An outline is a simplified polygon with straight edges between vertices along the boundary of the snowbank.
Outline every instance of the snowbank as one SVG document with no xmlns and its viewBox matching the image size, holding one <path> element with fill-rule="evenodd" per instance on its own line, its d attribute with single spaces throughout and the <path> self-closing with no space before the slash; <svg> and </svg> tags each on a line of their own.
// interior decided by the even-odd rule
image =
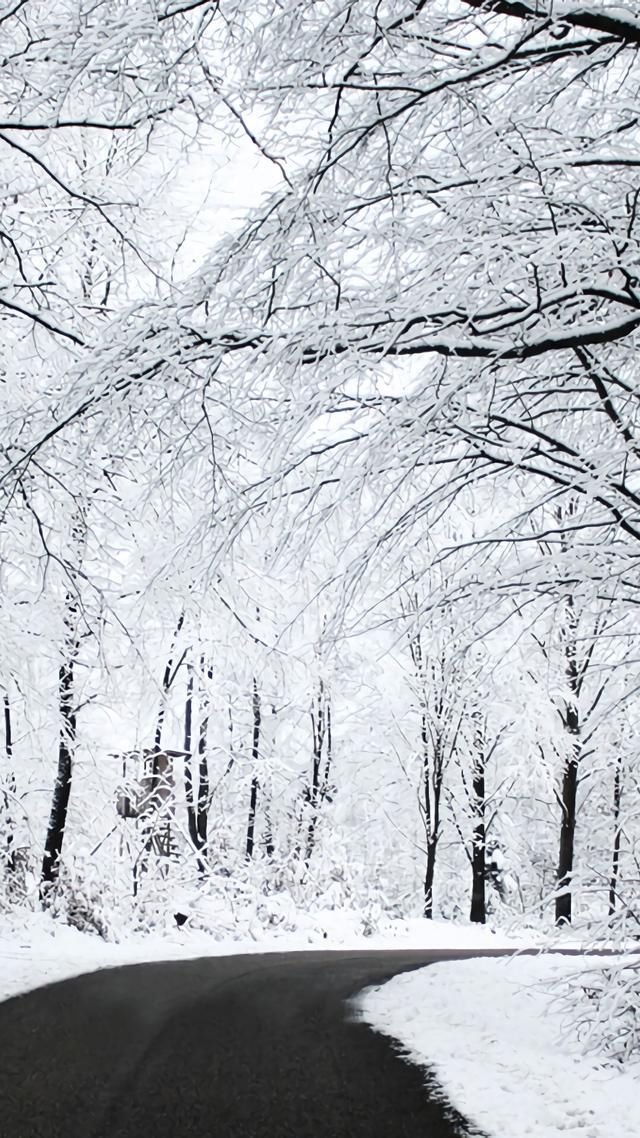
<svg viewBox="0 0 640 1138">
<path fill-rule="evenodd" d="M 45 984 L 102 968 L 158 960 L 182 959 L 243 953 L 294 951 L 315 949 L 438 948 L 515 948 L 518 944 L 514 938 L 474 926 L 457 926 L 447 922 L 415 920 L 387 922 L 380 933 L 364 936 L 362 914 L 327 910 L 313 915 L 297 913 L 295 930 L 277 928 L 269 935 L 258 925 L 250 936 L 216 938 L 208 933 L 188 928 L 168 930 L 165 934 L 149 933 L 130 937 L 122 943 L 109 943 L 96 936 L 80 932 L 42 912 L 0 917 L 0 1000 Z"/>
<path fill-rule="evenodd" d="M 581 1054 L 579 1041 L 563 1028 L 563 1002 L 553 992 L 552 982 L 585 968 L 584 959 L 553 956 L 519 956 L 438 964 L 396 977 L 382 987 L 370 989 L 355 1002 L 360 1015 L 378 1031 L 395 1039 L 409 1059 L 434 1071 L 447 1097 L 468 1120 L 494 1138 L 567 1138 L 568 1133 L 591 1138 L 636 1138 L 640 1131 L 640 1079 L 599 1065 Z M 601 963 L 603 968 L 611 965 L 611 958 Z"/>
<path fill-rule="evenodd" d="M 446 1096 L 470 1122 L 496 1138 L 566 1138 L 568 1132 L 588 1138 L 637 1138 L 640 1080 L 601 1068 L 581 1055 L 577 1041 L 561 1040 L 563 1021 L 562 1001 L 550 994 L 549 982 L 584 968 L 582 958 L 518 956 L 506 958 L 481 958 L 436 965 L 400 976 L 362 995 L 356 1003 L 360 1013 L 375 1029 L 395 1039 L 409 1058 L 435 1072 Z M 449 949 L 518 948 L 514 938 L 494 934 L 487 929 L 435 921 L 388 922 L 383 932 L 364 936 L 362 914 L 333 912 L 299 915 L 296 931 L 276 930 L 268 936 L 260 927 L 250 937 L 218 939 L 189 927 L 133 937 L 122 943 L 107 943 L 96 936 L 80 932 L 42 913 L 0 918 L 0 1000 L 47 983 L 107 967 L 166 959 L 187 959 L 201 956 L 311 949 L 361 949 L 392 948 Z"/>
</svg>

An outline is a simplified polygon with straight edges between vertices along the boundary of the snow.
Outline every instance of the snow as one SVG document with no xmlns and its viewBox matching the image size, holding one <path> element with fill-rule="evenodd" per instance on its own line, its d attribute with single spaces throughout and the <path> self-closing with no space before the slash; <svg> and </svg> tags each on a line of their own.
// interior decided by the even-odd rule
<svg viewBox="0 0 640 1138">
<path fill-rule="evenodd" d="M 162 960 L 171 960 L 250 953 L 332 949 L 380 949 L 515 948 L 518 942 L 512 937 L 485 929 L 439 921 L 408 920 L 383 922 L 380 932 L 367 936 L 362 931 L 365 924 L 362 913 L 327 911 L 311 915 L 297 912 L 295 929 L 277 930 L 270 934 L 258 927 L 248 936 L 215 938 L 211 934 L 187 927 L 169 929 L 164 933 L 141 933 L 120 943 L 107 942 L 96 935 L 82 933 L 45 913 L 0 915 L 0 1001 L 46 984 L 104 968 Z"/>
<path fill-rule="evenodd" d="M 556 956 L 515 955 L 501 958 L 477 958 L 437 964 L 398 976 L 383 986 L 368 990 L 356 1002 L 358 1013 L 377 1030 L 396 1040 L 407 1058 L 434 1071 L 446 1097 L 472 1125 L 497 1138 L 636 1138 L 640 1079 L 600 1066 L 580 1053 L 579 1044 L 564 1031 L 562 1001 L 549 990 L 549 982 L 584 969 L 584 958 Z M 132 936 L 122 943 L 111 943 L 70 927 L 44 913 L 0 916 L 0 1000 L 48 983 L 108 967 L 152 961 L 245 953 L 331 949 L 419 948 L 424 949 L 518 949 L 516 938 L 482 928 L 439 921 L 386 921 L 374 935 L 363 935 L 363 913 L 325 912 L 298 915 L 298 928 L 266 934 L 262 928 L 240 939 L 218 938 L 188 927 Z"/>
<path fill-rule="evenodd" d="M 586 967 L 584 958 L 534 955 L 503 958 L 482 958 L 438 964 L 396 977 L 383 986 L 370 989 L 355 1002 L 360 1015 L 378 1031 L 395 1039 L 408 1059 L 434 1072 L 447 1098 L 475 1127 L 496 1138 L 636 1138 L 639 1131 L 640 1080 L 631 1073 L 610 1069 L 584 1056 L 566 1021 L 566 1010 L 552 984 Z M 599 966 L 601 960 L 593 958 L 588 967 Z M 609 957 L 601 966 L 612 965 Z"/>
<path fill-rule="evenodd" d="M 640 20 L 631 5 L 621 5 L 611 4 L 609 1 L 584 5 L 584 3 L 576 4 L 574 0 L 556 0 L 553 9 L 553 14 L 558 20 L 566 16 L 577 15 L 587 18 L 591 16 L 596 17 L 605 15 L 611 19 L 618 20 L 630 29 L 640 31 Z"/>
</svg>

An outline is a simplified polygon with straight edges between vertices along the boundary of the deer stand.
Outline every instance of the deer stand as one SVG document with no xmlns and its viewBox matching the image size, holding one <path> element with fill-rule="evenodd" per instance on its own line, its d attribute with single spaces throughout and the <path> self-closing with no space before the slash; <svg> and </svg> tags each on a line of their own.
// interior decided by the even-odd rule
<svg viewBox="0 0 640 1138">
<path fill-rule="evenodd" d="M 122 756 L 123 768 L 123 784 L 117 795 L 116 808 L 120 817 L 134 820 L 136 827 L 141 831 L 142 845 L 133 866 L 133 896 L 137 896 L 141 878 L 148 869 L 151 858 L 156 861 L 161 876 L 166 878 L 171 863 L 177 859 L 178 847 L 175 836 L 175 788 L 174 763 L 176 759 L 189 757 L 186 751 L 144 749 L 137 752 L 130 752 Z M 143 763 L 143 775 L 137 782 L 128 778 L 128 765 L 133 761 L 138 769 L 141 758 Z"/>
</svg>

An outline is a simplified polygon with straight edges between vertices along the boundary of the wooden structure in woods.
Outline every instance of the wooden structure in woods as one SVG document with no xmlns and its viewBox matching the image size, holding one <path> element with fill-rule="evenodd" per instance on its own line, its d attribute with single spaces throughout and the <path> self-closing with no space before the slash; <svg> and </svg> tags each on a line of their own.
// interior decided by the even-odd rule
<svg viewBox="0 0 640 1138">
<path fill-rule="evenodd" d="M 117 757 L 122 760 L 122 785 L 118 791 L 116 801 L 116 809 L 119 816 L 140 823 L 144 841 L 140 859 L 141 871 L 149 854 L 164 859 L 174 859 L 177 853 L 174 830 L 176 801 L 174 764 L 176 759 L 189 758 L 189 752 L 168 749 L 158 750 L 147 748 L 140 750 L 127 752 Z"/>
</svg>

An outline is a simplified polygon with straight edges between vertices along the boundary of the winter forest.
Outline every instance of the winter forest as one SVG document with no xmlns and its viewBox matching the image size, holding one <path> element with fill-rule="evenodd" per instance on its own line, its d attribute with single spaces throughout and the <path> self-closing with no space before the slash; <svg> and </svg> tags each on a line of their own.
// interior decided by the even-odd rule
<svg viewBox="0 0 640 1138">
<path fill-rule="evenodd" d="M 640 388 L 635 357 L 640 333 L 640 23 L 634 5 L 592 0 L 140 0 L 15 0 L 0 5 L 1 497 L 0 907 L 41 906 L 109 937 L 189 913 L 212 931 L 292 923 L 299 912 L 355 910 L 365 929 L 410 916 L 587 928 L 603 944 L 638 935 L 639 914 Z"/>
</svg>

